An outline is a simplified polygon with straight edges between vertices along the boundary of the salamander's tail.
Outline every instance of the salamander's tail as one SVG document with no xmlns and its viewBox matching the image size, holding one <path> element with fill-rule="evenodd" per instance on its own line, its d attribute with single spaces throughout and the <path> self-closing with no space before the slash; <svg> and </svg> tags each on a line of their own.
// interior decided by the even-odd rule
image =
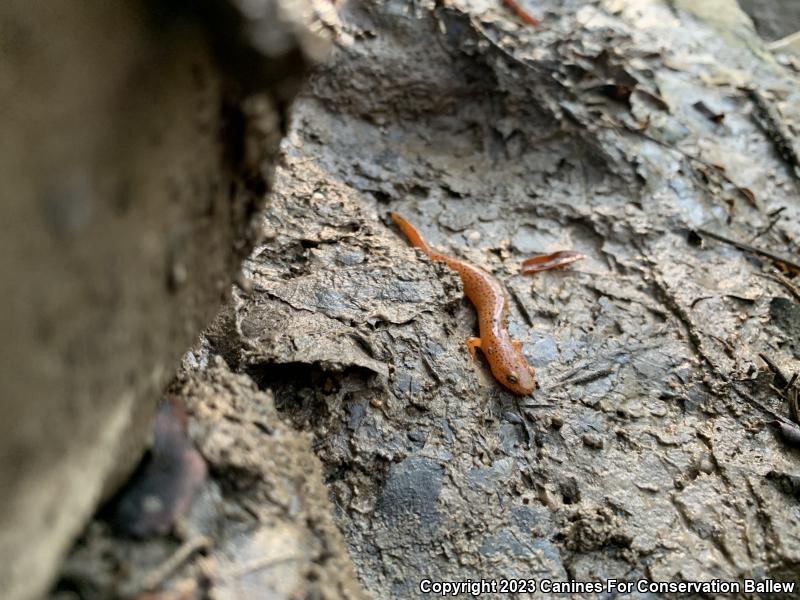
<svg viewBox="0 0 800 600">
<path fill-rule="evenodd" d="M 409 223 L 405 219 L 395 212 L 391 212 L 390 216 L 406 237 L 411 245 L 420 249 L 430 256 L 435 253 L 422 238 L 418 231 Z"/>
</svg>

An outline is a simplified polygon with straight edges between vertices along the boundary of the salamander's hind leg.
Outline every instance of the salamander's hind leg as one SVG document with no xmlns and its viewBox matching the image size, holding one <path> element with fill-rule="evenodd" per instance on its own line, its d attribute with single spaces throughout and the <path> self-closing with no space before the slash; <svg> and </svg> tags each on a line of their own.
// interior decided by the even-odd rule
<svg viewBox="0 0 800 600">
<path fill-rule="evenodd" d="M 512 343 L 514 347 L 518 352 L 522 353 L 523 349 L 523 343 L 518 340 L 512 340 Z"/>
<path fill-rule="evenodd" d="M 466 342 L 467 348 L 472 359 L 476 361 L 476 352 L 475 354 L 476 349 L 482 349 L 481 344 L 481 339 L 478 337 L 470 337 Z"/>
</svg>

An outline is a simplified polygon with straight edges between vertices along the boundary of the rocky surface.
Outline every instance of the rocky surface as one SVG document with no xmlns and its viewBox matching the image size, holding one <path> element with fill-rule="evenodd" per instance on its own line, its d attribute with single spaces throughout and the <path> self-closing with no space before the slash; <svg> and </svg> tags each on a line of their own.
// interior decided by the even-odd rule
<svg viewBox="0 0 800 600">
<path fill-rule="evenodd" d="M 357 572 L 374 597 L 413 597 L 420 579 L 451 580 L 486 577 L 693 580 L 789 577 L 800 558 L 795 496 L 775 484 L 791 474 L 797 457 L 771 424 L 788 413 L 782 399 L 764 383 L 771 377 L 759 353 L 767 355 L 788 374 L 798 369 L 791 332 L 778 324 L 770 305 L 798 300 L 771 263 L 719 241 L 689 234 L 702 227 L 792 257 L 798 255 L 797 179 L 764 128 L 750 86 L 788 123 L 796 119 L 797 75 L 774 65 L 745 19 L 721 37 L 716 22 L 655 2 L 571 3 L 537 7 L 546 24 L 540 30 L 524 27 L 498 5 L 456 4 L 441 8 L 390 4 L 345 6 L 342 47 L 299 104 L 266 226 L 275 236 L 247 261 L 254 292 L 238 300 L 227 343 L 211 345 L 276 396 L 278 408 L 298 427 L 312 432 Z M 537 369 L 542 389 L 532 398 L 518 400 L 496 386 L 481 364 L 471 365 L 463 342 L 475 331 L 473 311 L 460 296 L 457 277 L 411 250 L 384 217 L 392 209 L 418 224 L 432 245 L 483 266 L 504 282 L 511 296 L 510 328 Z M 521 258 L 564 248 L 578 249 L 590 257 L 573 268 L 523 279 L 518 273 Z"/>
<path fill-rule="evenodd" d="M 741 0 L 740 5 L 752 18 L 757 31 L 764 39 L 772 41 L 800 31 L 800 4 L 791 0 Z"/>
</svg>

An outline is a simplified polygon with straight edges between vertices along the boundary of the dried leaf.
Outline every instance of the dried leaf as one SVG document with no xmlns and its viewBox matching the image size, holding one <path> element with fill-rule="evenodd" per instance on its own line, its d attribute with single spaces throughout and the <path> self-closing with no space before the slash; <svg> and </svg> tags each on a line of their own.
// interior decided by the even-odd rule
<svg viewBox="0 0 800 600">
<path fill-rule="evenodd" d="M 564 266 L 587 257 L 580 252 L 569 250 L 564 250 L 545 255 L 538 256 L 527 259 L 522 262 L 522 274 L 527 275 Z"/>
<path fill-rule="evenodd" d="M 517 0 L 503 0 L 503 3 L 514 12 L 525 23 L 532 26 L 537 26 L 541 23 L 537 18 L 533 17 L 530 13 L 521 6 Z"/>
<path fill-rule="evenodd" d="M 187 512 L 196 493 L 205 479 L 207 470 L 205 462 L 186 434 L 186 414 L 176 398 L 170 398 L 162 403 L 156 415 L 154 425 L 154 441 L 151 453 L 118 496 L 111 511 L 112 524 L 118 533 L 134 537 L 144 537 L 167 534 L 181 516 Z"/>
<path fill-rule="evenodd" d="M 751 189 L 743 187 L 738 187 L 737 190 L 752 206 L 757 207 L 756 198 L 755 194 Z"/>
</svg>

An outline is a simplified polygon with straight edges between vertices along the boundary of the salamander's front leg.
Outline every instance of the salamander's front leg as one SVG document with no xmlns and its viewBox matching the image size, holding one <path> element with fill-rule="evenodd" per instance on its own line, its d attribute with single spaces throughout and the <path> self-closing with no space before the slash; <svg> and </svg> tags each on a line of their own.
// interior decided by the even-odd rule
<svg viewBox="0 0 800 600">
<path fill-rule="evenodd" d="M 467 347 L 470 355 L 473 360 L 476 360 L 476 355 L 475 353 L 476 349 L 482 349 L 481 343 L 481 339 L 478 337 L 470 337 L 466 342 Z"/>
<path fill-rule="evenodd" d="M 523 343 L 518 340 L 512 340 L 512 343 L 517 352 L 522 353 L 523 351 Z"/>
</svg>

